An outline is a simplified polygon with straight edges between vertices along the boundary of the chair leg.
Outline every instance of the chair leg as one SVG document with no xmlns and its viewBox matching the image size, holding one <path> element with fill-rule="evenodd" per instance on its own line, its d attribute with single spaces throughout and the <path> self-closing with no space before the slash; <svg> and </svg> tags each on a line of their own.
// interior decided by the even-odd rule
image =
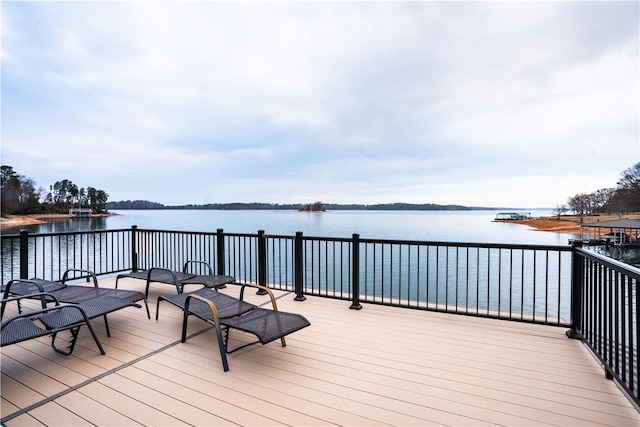
<svg viewBox="0 0 640 427">
<path fill-rule="evenodd" d="M 67 356 L 72 353 L 76 343 L 80 327 L 76 327 L 69 330 L 71 337 L 67 345 L 67 349 L 63 350 L 57 347 L 56 344 L 57 333 L 53 333 L 51 337 L 51 346 L 53 350 L 62 355 Z"/>
<path fill-rule="evenodd" d="M 227 339 L 224 338 L 219 324 L 214 323 L 214 327 L 216 331 L 217 338 L 222 365 L 225 372 L 229 371 L 228 359 L 227 361 L 226 351 L 228 335 L 227 334 Z M 182 344 L 186 342 L 187 329 L 187 325 L 189 316 L 188 310 L 186 308 L 183 313 L 183 320 L 181 340 Z"/>
<path fill-rule="evenodd" d="M 86 324 L 99 350 L 102 355 L 105 355 L 106 353 L 101 344 L 91 324 L 87 318 L 87 322 Z"/>
<path fill-rule="evenodd" d="M 162 300 L 164 300 L 161 295 L 157 298 L 156 309 L 156 313 L 155 320 L 158 321 L 159 317 L 159 305 Z M 147 308 L 147 312 L 149 313 L 149 311 L 146 299 L 145 300 L 145 304 Z"/>
<path fill-rule="evenodd" d="M 189 312 L 188 314 L 188 310 L 185 309 L 183 312 L 183 320 L 182 329 L 181 342 L 184 343 L 186 342 L 187 327 Z"/>
<path fill-rule="evenodd" d="M 226 339 L 223 338 L 222 332 L 219 324 L 216 324 L 215 326 L 218 343 L 221 359 L 224 371 L 227 372 L 229 369 L 227 358 L 227 354 L 226 350 L 228 337 L 228 329 Z"/>
<path fill-rule="evenodd" d="M 110 331 L 108 322 L 106 313 L 102 316 L 104 317 L 104 321 L 107 337 L 110 337 Z"/>
</svg>

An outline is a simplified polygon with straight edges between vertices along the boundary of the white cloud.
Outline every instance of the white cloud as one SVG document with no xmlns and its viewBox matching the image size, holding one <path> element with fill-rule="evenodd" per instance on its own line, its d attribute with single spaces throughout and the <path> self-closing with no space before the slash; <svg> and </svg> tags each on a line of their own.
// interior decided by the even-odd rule
<svg viewBox="0 0 640 427">
<path fill-rule="evenodd" d="M 575 2 L 514 3 L 510 2 L 302 2 L 171 2 L 55 3 L 3 3 L 2 32 L 2 161 L 44 186 L 66 177 L 81 185 L 103 188 L 115 199 L 142 198 L 170 204 L 245 201 L 288 202 L 307 198 L 338 202 L 370 203 L 400 201 L 511 206 L 555 206 L 576 193 L 614 185 L 621 171 L 640 160 L 638 78 L 639 23 L 637 3 Z"/>
</svg>

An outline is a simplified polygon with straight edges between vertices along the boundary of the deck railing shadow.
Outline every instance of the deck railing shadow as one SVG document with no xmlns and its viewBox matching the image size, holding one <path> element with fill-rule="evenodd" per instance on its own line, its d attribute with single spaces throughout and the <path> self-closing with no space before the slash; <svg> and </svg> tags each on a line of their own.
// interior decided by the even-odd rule
<svg viewBox="0 0 640 427">
<path fill-rule="evenodd" d="M 300 231 L 293 236 L 267 234 L 261 229 L 256 234 L 226 233 L 220 228 L 215 233 L 140 229 L 135 226 L 129 229 L 37 234 L 24 231 L 17 235 L 2 235 L 2 284 L 12 279 L 36 277 L 58 281 L 66 269 L 89 269 L 99 276 L 113 275 L 125 271 L 158 267 L 180 270 L 188 260 L 207 261 L 216 273 L 234 276 L 240 282 L 252 282 L 282 290 L 293 291 L 300 302 L 310 295 L 345 300 L 351 309 L 361 309 L 363 303 L 544 324 L 568 328 L 567 336 L 582 340 L 600 361 L 608 378 L 615 379 L 636 404 L 640 404 L 638 386 L 640 329 L 638 329 L 640 297 L 637 292 L 640 270 L 582 248 L 579 242 L 565 246 L 435 242 L 375 239 L 364 239 L 355 234 L 348 238 L 304 236 Z"/>
</svg>

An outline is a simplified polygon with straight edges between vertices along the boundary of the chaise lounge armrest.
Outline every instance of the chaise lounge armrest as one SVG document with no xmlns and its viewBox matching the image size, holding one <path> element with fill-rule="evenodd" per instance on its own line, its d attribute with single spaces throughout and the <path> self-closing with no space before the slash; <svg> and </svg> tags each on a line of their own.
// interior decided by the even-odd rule
<svg viewBox="0 0 640 427">
<path fill-rule="evenodd" d="M 87 279 L 91 279 L 95 288 L 99 287 L 97 277 L 93 271 L 85 269 L 67 269 L 63 274 L 63 276 L 60 282 L 64 284 L 69 280 L 76 279 L 83 277 L 84 276 L 78 277 L 69 277 L 71 273 L 77 273 L 86 274 Z"/>
<path fill-rule="evenodd" d="M 14 279 L 9 281 L 7 285 L 0 287 L 4 293 L 3 298 L 7 298 L 11 295 L 25 295 L 31 293 L 51 293 L 65 288 L 69 286 L 65 283 L 69 280 L 81 278 L 79 277 L 69 277 L 70 273 L 77 272 L 86 274 L 86 277 L 91 279 L 94 288 L 99 288 L 97 277 L 92 271 L 83 269 L 67 269 L 63 274 L 61 281 L 53 281 L 36 278 L 26 279 Z M 84 286 L 82 285 L 71 285 L 74 286 Z"/>
<path fill-rule="evenodd" d="M 80 327 L 86 324 L 101 354 L 106 354 L 91 324 L 89 316 L 82 306 L 74 304 L 61 304 L 53 295 L 45 293 L 36 293 L 2 299 L 1 301 L 3 314 L 7 303 L 15 301 L 19 303 L 20 299 L 41 299 L 42 308 L 18 314 L 0 323 L 0 345 L 2 346 L 14 344 L 48 335 L 52 335 L 51 346 L 56 352 L 65 355 L 70 355 L 75 347 Z M 55 345 L 57 333 L 68 330 L 71 332 L 71 339 L 65 351 Z M 47 302 L 53 302 L 55 306 L 47 306 Z"/>
<path fill-rule="evenodd" d="M 215 327 L 222 364 L 225 372 L 229 370 L 228 362 L 226 355 L 256 343 L 267 344 L 273 341 L 280 339 L 282 347 L 286 346 L 285 336 L 311 325 L 303 315 L 278 311 L 276 300 L 272 291 L 264 286 L 253 284 L 241 284 L 240 298 L 235 298 L 210 289 L 202 290 L 186 294 L 183 300 L 183 321 L 181 341 L 186 343 L 187 335 L 187 326 L 189 315 L 194 315 Z M 257 288 L 269 295 L 272 308 L 268 309 L 259 307 L 244 301 L 244 292 L 247 287 Z M 228 348 L 230 329 L 235 329 L 255 335 L 258 340 L 246 343 L 232 350 Z M 229 300 L 234 300 L 235 307 L 245 307 L 247 310 L 237 310 L 236 314 L 229 311 Z"/>
<path fill-rule="evenodd" d="M 182 294 L 184 285 L 191 284 L 199 284 L 208 287 L 222 288 L 227 284 L 235 281 L 234 277 L 223 275 L 215 275 L 212 268 L 208 262 L 202 261 L 189 260 L 184 263 L 182 271 L 173 270 L 169 268 L 161 267 L 153 267 L 143 270 L 137 270 L 117 275 L 115 287 L 117 290 L 119 280 L 123 278 L 128 278 L 146 280 L 145 295 L 147 299 L 151 282 L 167 284 L 175 286 L 177 294 Z"/>
<path fill-rule="evenodd" d="M 31 279 L 14 279 L 10 281 L 2 288 L 4 292 L 3 298 L 7 298 L 11 296 L 45 292 L 54 295 L 58 301 L 66 303 L 76 304 L 105 297 L 111 297 L 123 300 L 135 306 L 140 307 L 136 302 L 143 301 L 146 309 L 148 318 L 150 318 L 150 313 L 146 299 L 143 293 L 138 291 L 117 289 L 101 287 L 97 286 L 97 277 L 95 280 L 93 286 L 77 285 L 68 285 L 62 282 L 68 278 L 66 271 L 62 281 L 58 282 L 35 278 Z M 86 272 L 88 270 L 74 270 Z M 95 274 L 91 274 L 95 279 Z"/>
</svg>

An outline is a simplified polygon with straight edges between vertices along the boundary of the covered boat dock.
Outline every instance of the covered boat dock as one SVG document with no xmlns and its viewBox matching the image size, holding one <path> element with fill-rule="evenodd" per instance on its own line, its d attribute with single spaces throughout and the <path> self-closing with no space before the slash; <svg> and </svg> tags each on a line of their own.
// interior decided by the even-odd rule
<svg viewBox="0 0 640 427">
<path fill-rule="evenodd" d="M 590 244 L 619 246 L 632 247 L 640 247 L 640 219 L 634 219 L 624 218 L 622 219 L 612 220 L 581 224 L 581 238 L 583 242 Z"/>
</svg>

